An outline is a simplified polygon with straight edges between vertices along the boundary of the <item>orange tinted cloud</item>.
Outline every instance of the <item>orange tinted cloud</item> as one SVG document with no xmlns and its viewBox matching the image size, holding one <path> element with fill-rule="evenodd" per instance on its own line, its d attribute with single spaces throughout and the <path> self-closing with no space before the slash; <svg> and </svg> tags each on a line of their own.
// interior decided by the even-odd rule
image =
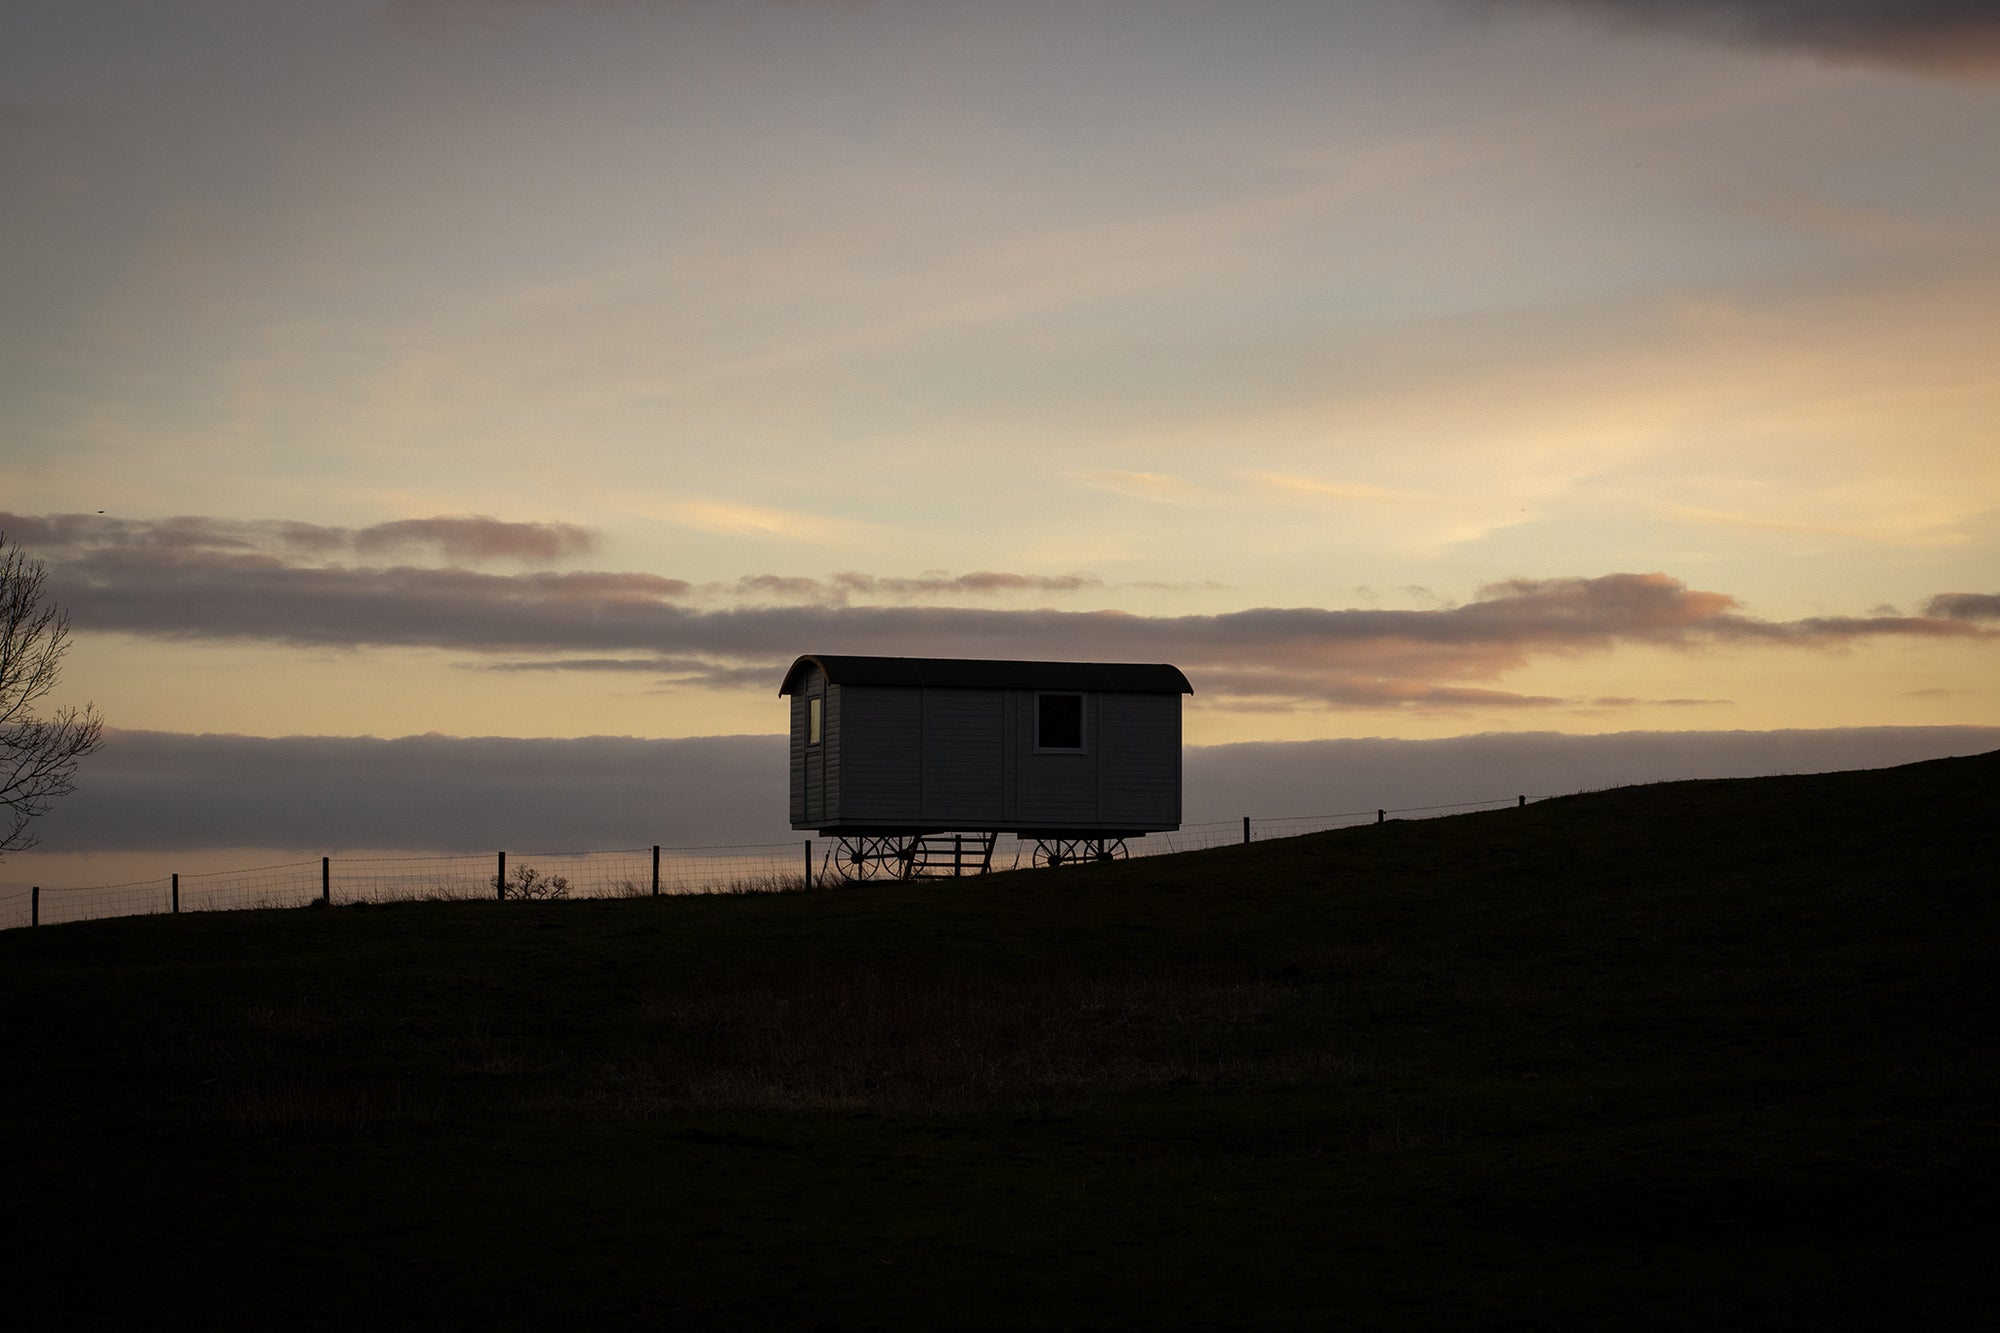
<svg viewBox="0 0 2000 1333">
<path fill-rule="evenodd" d="M 902 655 L 1174 661 L 1188 670 L 1205 698 L 1343 708 L 1423 709 L 1583 703 L 1503 688 L 1503 676 L 1533 662 L 1636 645 L 1672 649 L 1738 646 L 1816 649 L 1880 639 L 2000 640 L 2000 631 L 1983 627 L 1995 600 L 1972 594 L 1943 594 L 1923 616 L 1879 614 L 1772 621 L 1746 614 L 1736 598 L 1655 572 L 1507 581 L 1487 586 L 1465 605 L 1422 609 L 1253 608 L 1217 614 L 1150 616 L 1109 609 L 1084 611 L 853 603 L 864 594 L 940 596 L 1070 586 L 1071 579 L 995 574 L 901 578 L 846 574 L 826 580 L 748 578 L 739 586 L 746 599 L 773 592 L 807 601 L 776 605 L 760 600 L 714 610 L 694 604 L 703 593 L 687 581 L 642 572 L 531 572 L 504 576 L 455 568 L 341 566 L 303 563 L 281 551 L 247 549 L 243 542 L 150 544 L 129 524 L 90 544 L 89 533 L 32 553 L 50 556 L 51 587 L 80 630 L 191 640 L 263 642 L 333 647 L 408 646 L 484 654 L 515 670 L 650 671 L 665 679 L 726 686 L 758 682 L 801 650 Z M 162 530 L 178 539 L 204 521 L 178 519 Z M 50 519 L 16 522 L 26 534 L 50 531 Z"/>
</svg>

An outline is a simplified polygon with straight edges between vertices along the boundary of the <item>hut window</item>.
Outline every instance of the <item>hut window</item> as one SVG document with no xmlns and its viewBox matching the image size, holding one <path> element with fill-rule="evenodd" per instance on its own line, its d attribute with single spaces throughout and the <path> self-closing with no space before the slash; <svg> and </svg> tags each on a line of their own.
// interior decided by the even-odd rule
<svg viewBox="0 0 2000 1333">
<path fill-rule="evenodd" d="M 1079 751 L 1084 750 L 1084 698 L 1080 693 L 1037 693 L 1036 750 Z"/>
<path fill-rule="evenodd" d="M 817 695 L 808 698 L 807 741 L 809 745 L 821 744 L 823 733 L 823 699 Z"/>
</svg>

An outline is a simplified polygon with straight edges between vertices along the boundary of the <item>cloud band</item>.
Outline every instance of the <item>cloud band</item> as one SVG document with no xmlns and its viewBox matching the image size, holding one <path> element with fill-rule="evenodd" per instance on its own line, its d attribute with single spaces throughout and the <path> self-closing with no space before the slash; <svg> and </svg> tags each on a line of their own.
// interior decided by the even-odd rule
<svg viewBox="0 0 2000 1333">
<path fill-rule="evenodd" d="M 918 598 L 1022 591 L 1067 592 L 1095 581 L 988 573 L 903 579 L 844 574 L 825 581 L 753 576 L 736 585 L 739 598 L 777 592 L 821 598 L 792 604 L 708 605 L 712 590 L 678 579 L 637 572 L 537 571 L 503 574 L 452 567 L 308 564 L 306 546 L 283 524 L 225 526 L 207 519 L 97 528 L 71 519 L 0 518 L 33 551 L 50 553 L 51 587 L 80 630 L 183 640 L 252 641 L 315 647 L 422 647 L 476 654 L 485 668 L 656 672 L 666 679 L 732 689 L 768 678 L 802 650 L 895 655 L 1172 661 L 1193 672 L 1202 696 L 1255 704 L 1378 707 L 1546 706 L 1566 701 L 1498 688 L 1498 678 L 1536 658 L 1604 651 L 1623 644 L 1688 649 L 1740 643 L 1823 649 L 1875 638 L 1994 639 L 1997 597 L 1966 593 L 1941 594 L 1917 617 L 1888 614 L 1773 621 L 1746 615 L 1735 598 L 1655 572 L 1508 581 L 1488 586 L 1462 606 L 1416 610 L 1265 607 L 1201 615 L 1145 616 L 1118 610 L 1013 609 L 962 605 L 853 604 L 856 594 Z M 341 550 L 361 549 L 354 533 Z"/>
</svg>

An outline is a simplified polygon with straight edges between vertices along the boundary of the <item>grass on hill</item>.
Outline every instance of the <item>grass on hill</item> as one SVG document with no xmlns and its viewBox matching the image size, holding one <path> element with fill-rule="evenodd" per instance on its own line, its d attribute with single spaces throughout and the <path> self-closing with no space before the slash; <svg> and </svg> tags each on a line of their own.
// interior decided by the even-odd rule
<svg viewBox="0 0 2000 1333">
<path fill-rule="evenodd" d="M 1534 1326 L 1968 1327 L 1990 1315 L 1995 1098 L 1993 829 L 2000 828 L 2000 754 L 1874 772 L 1621 788 L 1506 810 L 1106 865 L 785 896 L 377 906 L 112 920 L 0 935 L 10 1305 L 88 1328 L 179 1314 L 219 1326 L 662 1324 L 785 1327 Z"/>
</svg>

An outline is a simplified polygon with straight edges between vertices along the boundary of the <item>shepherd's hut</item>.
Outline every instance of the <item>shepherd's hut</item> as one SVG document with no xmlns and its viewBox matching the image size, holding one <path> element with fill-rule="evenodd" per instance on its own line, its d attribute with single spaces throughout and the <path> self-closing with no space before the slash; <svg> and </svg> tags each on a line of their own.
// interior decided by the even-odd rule
<svg viewBox="0 0 2000 1333">
<path fill-rule="evenodd" d="M 1007 832 L 1034 842 L 1040 863 L 1123 855 L 1125 839 L 1178 828 L 1181 816 L 1181 697 L 1193 691 L 1183 672 L 1171 665 L 857 656 L 813 654 L 796 659 L 779 690 L 790 699 L 790 813 L 792 826 L 840 840 L 839 867 L 851 877 L 933 874 L 951 837 L 953 873 L 965 873 L 970 852 L 978 868 L 989 866 L 996 836 Z"/>
</svg>

